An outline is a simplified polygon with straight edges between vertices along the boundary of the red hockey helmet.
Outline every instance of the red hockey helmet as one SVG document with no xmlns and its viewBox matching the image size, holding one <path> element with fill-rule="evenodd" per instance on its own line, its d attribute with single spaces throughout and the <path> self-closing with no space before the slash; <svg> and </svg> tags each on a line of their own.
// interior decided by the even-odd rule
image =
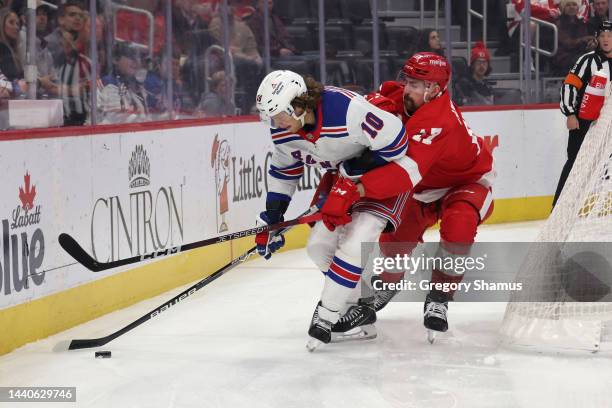
<svg viewBox="0 0 612 408">
<path fill-rule="evenodd" d="M 443 91 L 446 89 L 451 73 L 450 63 L 444 57 L 434 53 L 428 52 L 421 52 L 415 54 L 408 59 L 402 69 L 400 76 L 412 78 L 437 83 Z"/>
</svg>

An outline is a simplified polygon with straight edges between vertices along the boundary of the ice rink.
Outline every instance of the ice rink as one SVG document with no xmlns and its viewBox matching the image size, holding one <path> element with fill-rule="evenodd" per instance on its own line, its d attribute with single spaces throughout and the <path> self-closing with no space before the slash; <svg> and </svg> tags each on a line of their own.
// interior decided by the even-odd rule
<svg viewBox="0 0 612 408">
<path fill-rule="evenodd" d="M 322 276 L 307 259 L 304 249 L 277 254 L 268 262 L 258 258 L 237 268 L 162 315 L 108 344 L 102 349 L 112 351 L 112 359 L 94 359 L 94 349 L 65 352 L 52 352 L 53 347 L 61 340 L 98 337 L 109 334 L 174 296 L 178 289 L 21 348 L 0 358 L 0 386 L 77 386 L 77 403 L 52 403 L 51 407 L 142 408 L 260 407 L 299 408 L 421 407 L 425 408 L 480 407 L 514 408 L 519 407 L 578 407 L 599 408 L 612 407 L 612 359 L 601 355 L 560 356 L 527 353 L 498 348 L 498 330 L 505 308 L 505 303 L 451 303 L 449 313 L 450 332 L 438 337 L 434 345 L 428 344 L 422 322 L 422 303 L 392 303 L 378 315 L 378 339 L 329 345 L 309 354 L 305 348 L 307 328 L 322 286 Z M 528 241 L 534 239 L 541 222 L 481 227 L 478 239 L 482 241 Z M 38 407 L 42 404 L 0 404 L 0 407 Z M 437 240 L 436 231 L 429 231 L 425 240 Z"/>
</svg>

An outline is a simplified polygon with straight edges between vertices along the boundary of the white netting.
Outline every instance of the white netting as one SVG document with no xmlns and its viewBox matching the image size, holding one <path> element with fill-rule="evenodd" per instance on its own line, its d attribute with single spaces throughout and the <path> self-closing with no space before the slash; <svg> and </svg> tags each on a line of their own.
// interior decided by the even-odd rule
<svg viewBox="0 0 612 408">
<path fill-rule="evenodd" d="M 568 277 L 567 271 L 560 267 L 560 254 L 569 251 L 575 252 L 581 245 L 576 243 L 589 243 L 589 247 L 595 243 L 612 242 L 612 88 L 609 83 L 606 92 L 606 100 L 599 119 L 593 123 L 585 138 L 557 205 L 530 250 L 517 275 L 517 280 L 525 283 L 525 290 L 515 293 L 508 305 L 501 330 L 504 344 L 531 346 L 544 349 L 553 348 L 598 350 L 603 337 L 610 328 L 612 317 L 612 302 L 595 302 L 597 295 L 589 302 L 578 302 L 567 293 Z"/>
</svg>

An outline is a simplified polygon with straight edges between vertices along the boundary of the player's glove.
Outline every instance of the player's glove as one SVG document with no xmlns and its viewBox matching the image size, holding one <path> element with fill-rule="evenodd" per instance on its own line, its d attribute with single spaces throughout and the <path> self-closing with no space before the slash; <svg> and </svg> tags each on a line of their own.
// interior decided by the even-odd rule
<svg viewBox="0 0 612 408">
<path fill-rule="evenodd" d="M 333 170 L 329 170 L 324 173 L 319 181 L 319 183 L 310 203 L 310 207 L 317 205 L 316 206 L 320 209 L 322 207 L 338 177 L 337 171 Z"/>
<path fill-rule="evenodd" d="M 374 92 L 369 94 L 365 97 L 368 102 L 374 105 L 380 109 L 384 110 L 395 115 L 399 112 L 402 112 L 397 107 L 396 103 L 391 99 L 377 92 Z"/>
<path fill-rule="evenodd" d="M 322 215 L 322 219 L 325 225 L 330 231 L 334 231 L 336 227 L 349 223 L 352 219 L 349 213 L 351 207 L 360 197 L 356 184 L 349 179 L 341 177 L 336 182 L 332 188 L 321 210 Z"/>
<path fill-rule="evenodd" d="M 255 239 L 257 250 L 258 253 L 267 260 L 271 257 L 273 253 L 282 247 L 285 243 L 284 235 L 274 235 L 274 231 L 267 231 L 256 234 Z M 269 211 L 264 211 L 256 218 L 256 226 L 262 226 L 269 225 L 284 221 L 282 216 L 272 221 Z"/>
</svg>

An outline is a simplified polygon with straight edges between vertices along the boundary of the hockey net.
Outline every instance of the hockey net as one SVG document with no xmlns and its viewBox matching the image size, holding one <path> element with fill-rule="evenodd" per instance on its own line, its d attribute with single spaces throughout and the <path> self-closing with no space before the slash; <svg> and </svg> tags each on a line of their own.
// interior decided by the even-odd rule
<svg viewBox="0 0 612 408">
<path fill-rule="evenodd" d="M 612 302 L 601 301 L 598 296 L 584 296 L 589 301 L 575 301 L 576 297 L 568 294 L 567 285 L 570 278 L 564 268 L 560 268 L 559 255 L 570 246 L 574 252 L 576 246 L 612 242 L 612 88 L 608 82 L 605 103 L 598 120 L 592 124 L 585 138 L 557 205 L 530 249 L 517 275 L 517 281 L 524 282 L 523 291 L 516 292 L 508 304 L 501 329 L 503 344 L 529 347 L 540 350 L 586 350 L 590 351 L 607 350 L 612 332 Z M 612 280 L 606 268 L 607 282 Z M 609 300 L 609 294 L 602 300 Z"/>
</svg>

